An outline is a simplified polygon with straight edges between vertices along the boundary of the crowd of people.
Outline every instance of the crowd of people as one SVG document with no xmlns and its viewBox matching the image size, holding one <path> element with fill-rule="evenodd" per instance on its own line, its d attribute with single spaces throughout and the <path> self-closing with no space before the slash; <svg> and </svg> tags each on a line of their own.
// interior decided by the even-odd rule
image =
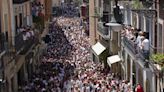
<svg viewBox="0 0 164 92">
<path fill-rule="evenodd" d="M 131 90 L 131 86 L 130 82 L 125 80 L 121 80 L 116 74 L 108 72 L 104 72 L 104 70 L 101 64 L 102 63 L 96 63 L 91 60 L 90 55 L 90 50 L 89 37 L 86 35 L 84 30 L 81 24 L 81 19 L 76 17 L 72 18 L 65 17 L 61 16 L 53 19 L 53 23 L 50 26 L 49 34 L 48 35 L 50 36 L 51 40 L 47 45 L 46 51 L 45 51 L 41 57 L 41 64 L 36 72 L 29 81 L 23 88 L 23 92 L 132 92 Z"/>
<path fill-rule="evenodd" d="M 40 16 L 42 13 L 44 7 L 42 3 L 41 5 L 41 2 L 37 1 L 33 1 L 32 3 L 32 7 L 31 12 L 32 10 L 32 16 Z"/>
<path fill-rule="evenodd" d="M 80 15 L 79 11 L 79 7 L 75 5 L 72 3 L 68 4 L 64 3 L 62 3 L 61 12 L 62 10 L 62 16 L 68 17 L 72 17 L 79 16 Z"/>
<path fill-rule="evenodd" d="M 140 53 L 139 52 L 143 53 L 144 56 L 147 60 L 149 57 L 149 46 L 150 46 L 148 34 L 146 32 L 139 30 L 141 29 L 136 29 L 133 27 L 129 26 L 125 26 L 123 32 L 122 30 L 122 34 L 123 36 L 128 38 L 128 40 L 130 40 L 135 47 L 136 49 L 136 53 Z"/>
</svg>

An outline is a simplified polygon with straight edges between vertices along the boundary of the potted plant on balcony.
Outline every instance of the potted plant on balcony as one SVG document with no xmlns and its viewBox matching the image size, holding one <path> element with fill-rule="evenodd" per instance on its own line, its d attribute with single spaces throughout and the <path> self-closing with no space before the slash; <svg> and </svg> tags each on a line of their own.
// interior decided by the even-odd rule
<svg viewBox="0 0 164 92">
<path fill-rule="evenodd" d="M 132 4 L 132 8 L 135 9 L 139 9 L 143 8 L 143 7 L 142 3 L 138 0 L 134 0 Z"/>
<path fill-rule="evenodd" d="M 154 54 L 151 56 L 151 60 L 155 61 L 153 62 L 155 63 L 160 65 L 160 66 L 164 68 L 164 54 Z"/>
</svg>

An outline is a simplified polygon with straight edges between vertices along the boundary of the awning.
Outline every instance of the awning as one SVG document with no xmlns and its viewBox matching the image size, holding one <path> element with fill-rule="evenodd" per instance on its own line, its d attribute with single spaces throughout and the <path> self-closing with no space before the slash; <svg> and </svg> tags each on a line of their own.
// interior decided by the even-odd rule
<svg viewBox="0 0 164 92">
<path fill-rule="evenodd" d="M 107 61 L 108 65 L 111 66 L 113 64 L 121 61 L 121 59 L 118 55 L 114 55 L 109 57 L 108 56 Z"/>
<path fill-rule="evenodd" d="M 96 55 L 99 55 L 107 48 L 100 43 L 101 42 L 97 42 L 96 44 L 92 46 L 92 50 L 94 51 Z"/>
</svg>

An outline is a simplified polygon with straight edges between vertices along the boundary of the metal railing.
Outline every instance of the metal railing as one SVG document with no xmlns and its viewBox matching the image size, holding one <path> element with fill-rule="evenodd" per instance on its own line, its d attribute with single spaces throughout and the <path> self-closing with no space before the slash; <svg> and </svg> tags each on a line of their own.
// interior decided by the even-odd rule
<svg viewBox="0 0 164 92">
<path fill-rule="evenodd" d="M 15 36 L 15 51 L 17 52 L 23 48 L 25 41 L 24 43 L 23 37 L 23 33 L 21 33 Z"/>
<path fill-rule="evenodd" d="M 146 59 L 150 59 L 149 58 L 148 55 L 149 57 L 149 52 L 145 52 L 137 46 L 137 43 L 136 45 L 134 41 L 129 39 L 125 36 L 124 35 L 122 40 L 125 46 L 135 55 L 136 55 L 137 58 L 140 58 L 144 60 Z"/>
<path fill-rule="evenodd" d="M 126 37 L 124 36 L 122 40 L 125 45 L 125 47 L 126 45 L 129 50 L 130 48 L 130 51 L 134 54 L 136 54 L 136 47 L 135 43 L 130 40 Z"/>
<path fill-rule="evenodd" d="M 28 40 L 23 40 L 23 33 L 18 34 L 15 38 L 15 46 L 14 46 L 16 53 L 19 52 L 22 54 L 25 54 L 31 47 L 32 46 L 35 44 L 38 44 L 39 42 L 39 35 L 35 34 L 35 36 L 33 36 L 27 39 Z"/>
</svg>

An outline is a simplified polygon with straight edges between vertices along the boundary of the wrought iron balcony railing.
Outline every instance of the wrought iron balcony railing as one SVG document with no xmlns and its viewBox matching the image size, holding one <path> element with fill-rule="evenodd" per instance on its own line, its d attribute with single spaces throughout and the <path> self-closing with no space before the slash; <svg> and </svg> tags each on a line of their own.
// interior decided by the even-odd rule
<svg viewBox="0 0 164 92">
<path fill-rule="evenodd" d="M 103 23 L 104 22 L 98 22 L 98 30 L 97 30 L 99 34 L 100 35 L 105 39 L 110 39 L 110 33 L 108 29 L 110 28 L 104 26 Z"/>
<path fill-rule="evenodd" d="M 23 50 L 19 53 L 21 54 L 26 54 L 32 46 L 34 43 L 35 42 L 33 38 L 25 41 Z"/>
<path fill-rule="evenodd" d="M 148 56 L 150 52 L 144 53 L 143 50 L 138 47 L 136 43 L 135 45 L 135 42 L 133 40 L 129 39 L 127 38 L 129 37 L 123 36 L 122 41 L 125 47 L 127 47 L 137 58 L 141 58 L 143 60 L 148 59 Z"/>
<path fill-rule="evenodd" d="M 34 44 L 38 44 L 39 40 L 37 39 L 39 39 L 37 35 L 35 33 L 35 36 L 33 36 L 27 39 L 28 40 L 23 40 L 23 33 L 18 34 L 15 38 L 15 46 L 14 47 L 16 52 L 20 52 L 20 54 L 25 54 Z"/>
<path fill-rule="evenodd" d="M 126 37 L 124 36 L 122 40 L 125 46 L 134 54 L 136 54 L 136 48 L 135 43 L 130 40 Z"/>
<path fill-rule="evenodd" d="M 15 36 L 15 51 L 17 52 L 23 48 L 25 41 L 24 43 L 23 37 L 23 33 L 21 33 Z"/>
</svg>

